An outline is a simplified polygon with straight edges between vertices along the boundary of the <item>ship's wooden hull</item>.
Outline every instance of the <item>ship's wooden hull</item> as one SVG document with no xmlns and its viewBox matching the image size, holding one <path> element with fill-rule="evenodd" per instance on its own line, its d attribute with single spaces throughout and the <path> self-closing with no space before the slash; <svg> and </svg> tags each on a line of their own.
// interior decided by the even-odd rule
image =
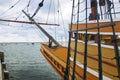
<svg viewBox="0 0 120 80">
<path fill-rule="evenodd" d="M 43 44 L 42 43 L 40 50 L 42 54 L 43 54 L 46 59 L 59 75 L 63 78 L 64 76 L 65 66 L 66 68 L 67 48 L 65 47 L 53 48 L 49 48 L 47 45 Z M 103 59 L 103 76 L 104 74 L 103 79 L 105 80 L 109 80 L 111 79 L 118 80 L 118 78 L 114 76 L 117 76 L 117 71 L 116 64 L 115 60 L 112 60 L 113 57 L 114 59 L 113 55 L 114 57 L 114 54 L 107 52 L 105 52 L 107 53 L 103 55 L 106 59 Z M 87 80 L 98 80 L 98 59 L 96 55 L 98 54 L 94 52 L 94 53 L 89 52 L 92 54 L 88 54 L 87 58 L 88 60 Z M 82 51 L 78 49 L 77 54 L 77 63 L 76 67 L 75 76 L 76 80 L 83 80 L 83 64 L 82 66 L 84 57 L 83 51 Z M 71 59 L 70 65 L 70 73 L 69 78 L 71 78 L 72 74 L 73 62 Z M 73 46 L 71 50 L 71 58 L 73 57 L 74 52 L 73 48 L 75 47 Z M 88 48 L 92 50 L 88 50 L 90 51 L 95 50 L 95 46 L 94 49 L 92 49 L 93 47 Z M 84 46 L 80 43 L 78 43 L 79 47 L 78 47 L 79 49 L 81 45 Z M 73 43 L 70 45 L 74 45 L 75 44 Z M 111 59 L 111 60 L 107 59 L 108 58 L 107 57 Z M 83 49 L 82 46 L 81 49 Z M 105 51 L 107 51 L 106 49 Z M 108 51 L 110 51 L 109 49 Z M 110 54 L 112 55 L 109 55 Z"/>
<path fill-rule="evenodd" d="M 108 46 L 103 45 L 101 48 L 102 58 L 102 65 L 103 75 L 104 75 L 112 79 L 113 80 L 119 80 L 119 79 L 118 76 L 117 78 L 118 74 L 116 63 L 114 48 L 115 47 L 111 46 L 106 45 Z M 87 54 L 87 65 L 88 67 L 93 69 L 94 70 L 98 72 L 98 49 L 97 44 L 93 43 L 89 43 L 88 45 Z M 80 63 L 84 64 L 84 42 L 78 42 L 77 45 L 78 46 L 77 51 L 78 55 L 77 53 L 77 61 L 82 62 Z M 74 46 L 75 44 L 73 40 L 71 43 L 71 48 L 74 49 Z M 120 49 L 119 52 L 120 54 Z"/>
<path fill-rule="evenodd" d="M 81 31 L 86 28 L 86 23 L 81 23 L 79 24 L 78 25 L 78 30 L 80 30 L 82 30 L 78 32 L 77 39 L 78 39 L 77 48 L 77 61 L 82 63 L 83 65 L 84 63 L 84 52 L 87 52 L 87 67 L 88 67 L 98 72 L 98 65 L 99 67 L 98 62 L 99 62 L 98 59 L 98 47 L 97 43 L 98 41 L 98 37 L 97 32 L 98 34 L 98 29 L 87 30 L 87 35 L 88 33 L 87 38 L 88 42 L 89 42 L 91 43 L 88 43 L 87 47 L 87 51 L 83 51 L 85 50 L 84 48 L 85 44 L 84 43 L 85 39 L 85 35 L 86 31 L 84 30 L 85 31 Z M 101 46 L 102 60 L 102 71 L 103 75 L 107 76 L 108 77 L 113 80 L 119 80 L 120 78 L 118 78 L 118 71 L 116 63 L 116 58 L 114 49 L 113 36 L 113 30 L 111 26 L 108 26 L 109 27 L 100 28 L 100 38 L 102 45 L 101 43 L 102 48 Z M 120 20 L 115 20 L 114 22 L 115 26 L 114 24 L 114 29 L 115 31 L 117 44 L 120 46 Z M 92 28 L 96 27 L 98 24 L 97 25 L 96 21 L 97 20 L 88 22 L 87 28 Z M 100 21 L 99 27 L 104 26 L 109 24 L 110 25 L 111 23 L 111 22 L 107 20 L 105 21 Z M 72 29 L 70 24 L 69 28 L 71 28 L 71 30 L 75 31 L 77 28 L 77 24 L 72 24 Z M 75 46 L 75 41 L 72 41 L 71 43 L 71 47 L 73 51 Z M 75 37 L 74 32 L 72 36 L 73 40 L 74 40 Z M 119 53 L 120 55 L 120 51 L 119 49 Z M 75 54 L 73 53 L 72 53 L 70 54 Z M 73 55 L 70 56 L 73 57 Z M 90 42 L 92 41 L 92 43 Z"/>
</svg>

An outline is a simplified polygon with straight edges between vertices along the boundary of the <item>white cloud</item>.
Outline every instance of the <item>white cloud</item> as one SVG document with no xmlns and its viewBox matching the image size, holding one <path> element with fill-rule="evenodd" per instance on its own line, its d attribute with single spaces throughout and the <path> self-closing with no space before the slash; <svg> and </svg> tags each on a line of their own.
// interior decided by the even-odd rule
<svg viewBox="0 0 120 80">
<path fill-rule="evenodd" d="M 15 23 L 10 23 L 0 22 L 0 42 L 24 42 L 29 41 L 27 42 L 36 41 L 41 41 L 46 40 L 47 42 L 46 37 L 42 37 L 45 36 L 42 32 L 42 34 L 37 31 L 36 30 L 35 25 L 34 27 L 30 25 L 21 24 Z M 29 1 L 30 0 L 20 0 L 16 5 L 14 4 L 19 0 L 14 0 L 10 1 L 6 0 L 0 0 L 0 19 L 11 19 L 15 20 L 17 16 L 18 18 L 19 14 L 20 16 L 18 19 L 18 20 L 22 20 L 29 21 L 27 17 L 24 18 L 23 16 L 25 16 L 22 12 L 21 12 L 27 5 Z M 59 0 L 61 5 L 62 17 L 64 18 L 65 22 L 65 24 L 68 24 L 70 20 L 71 8 L 71 2 L 73 1 L 67 0 Z M 38 14 L 34 17 L 37 21 L 41 22 L 46 23 L 46 21 L 48 14 L 49 3 L 47 3 L 51 1 L 45 0 L 43 7 L 41 8 Z M 28 13 L 31 15 L 32 15 L 38 6 L 38 5 L 40 1 L 41 0 L 31 0 L 32 2 L 30 4 L 29 9 L 28 7 L 29 11 Z M 54 20 L 54 14 L 55 12 L 57 16 L 57 12 L 58 2 L 56 0 L 53 0 L 54 1 L 55 1 L 55 9 L 56 9 L 54 13 L 54 8 L 52 11 L 50 11 L 49 20 L 48 22 L 50 23 L 54 23 L 53 18 Z M 58 31 L 58 34 L 62 36 L 64 36 L 63 33 L 62 34 L 63 30 L 62 28 L 58 30 L 62 30 L 62 33 L 61 31 Z M 51 7 L 52 9 L 54 7 L 53 2 L 52 3 L 52 7 Z M 14 5 L 15 5 L 14 7 L 10 9 L 9 8 Z M 58 17 L 56 16 L 56 23 Z M 54 32 L 51 34 L 54 35 Z M 27 9 L 24 10 L 27 11 Z M 21 15 L 20 15 L 21 13 L 23 14 Z M 60 14 L 59 17 L 61 17 Z M 59 22 L 62 23 L 62 22 L 63 21 Z"/>
<path fill-rule="evenodd" d="M 20 27 L 8 26 L 7 25 L 5 26 L 0 25 L 1 26 L 0 29 L 0 42 L 38 42 L 42 41 L 42 40 L 38 34 L 38 32 L 36 32 L 35 28 L 34 28 L 27 26 L 26 25 L 26 29 L 24 25 L 23 27 L 18 26 Z M 35 27 L 34 25 L 33 27 Z"/>
</svg>

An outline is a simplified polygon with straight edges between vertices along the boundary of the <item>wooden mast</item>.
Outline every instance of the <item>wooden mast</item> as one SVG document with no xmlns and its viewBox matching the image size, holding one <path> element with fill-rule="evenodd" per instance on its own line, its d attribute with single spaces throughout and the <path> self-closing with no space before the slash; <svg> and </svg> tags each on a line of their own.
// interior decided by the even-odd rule
<svg viewBox="0 0 120 80">
<path fill-rule="evenodd" d="M 0 21 L 11 22 L 22 23 L 31 24 L 35 24 L 33 22 L 23 21 L 10 20 L 0 19 Z M 58 24 L 53 24 L 43 23 L 39 23 L 37 24 L 44 25 L 48 25 L 57 26 L 61 26 Z M 37 23 L 37 22 L 36 21 L 36 23 Z"/>
<path fill-rule="evenodd" d="M 57 44 L 55 45 L 59 47 L 60 46 L 61 46 L 55 39 L 42 28 L 37 22 L 33 19 L 23 10 L 22 12 L 28 17 L 30 21 L 31 21 L 44 33 L 49 39 L 50 40 L 53 42 L 55 43 L 53 44 Z"/>
</svg>

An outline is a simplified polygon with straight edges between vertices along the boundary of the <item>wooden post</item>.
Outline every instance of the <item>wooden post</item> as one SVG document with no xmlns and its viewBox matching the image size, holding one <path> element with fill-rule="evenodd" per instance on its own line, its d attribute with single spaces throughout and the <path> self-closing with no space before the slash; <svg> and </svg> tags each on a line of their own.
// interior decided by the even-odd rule
<svg viewBox="0 0 120 80">
<path fill-rule="evenodd" d="M 4 62 L 2 62 L 2 68 L 6 70 L 6 63 Z"/>
<path fill-rule="evenodd" d="M 0 56 L 1 62 L 4 62 L 4 52 L 0 52 Z"/>
<path fill-rule="evenodd" d="M 5 70 L 4 73 L 4 78 L 5 80 L 9 80 L 9 72 Z"/>
<path fill-rule="evenodd" d="M 9 73 L 6 69 L 6 63 L 4 61 L 4 52 L 0 52 L 0 80 L 9 80 Z"/>
</svg>

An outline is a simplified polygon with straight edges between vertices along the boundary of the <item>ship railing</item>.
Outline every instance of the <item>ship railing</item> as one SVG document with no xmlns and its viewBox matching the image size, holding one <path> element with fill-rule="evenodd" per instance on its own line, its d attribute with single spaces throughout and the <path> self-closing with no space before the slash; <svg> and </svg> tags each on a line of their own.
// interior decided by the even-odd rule
<svg viewBox="0 0 120 80">
<path fill-rule="evenodd" d="M 77 0 L 79 1 L 75 3 L 75 1 L 73 0 L 72 14 L 71 17 L 71 24 L 69 30 L 70 28 L 69 34 L 68 51 L 67 60 L 66 69 L 64 74 L 65 76 L 64 75 L 64 80 L 69 80 L 70 69 L 69 65 L 70 67 L 70 57 L 71 57 L 70 53 L 71 39 L 73 35 L 72 34 L 72 33 L 76 33 L 74 35 L 75 38 L 73 39 L 75 40 L 74 43 L 74 61 L 72 73 L 72 80 L 76 79 L 75 78 L 76 61 L 77 55 L 76 56 L 78 47 L 77 43 L 78 41 L 78 32 L 83 31 L 85 31 L 84 40 L 85 41 L 84 48 L 84 61 L 83 59 L 84 64 L 83 79 L 84 80 L 88 79 L 87 78 L 87 64 L 88 58 L 87 60 L 88 46 L 88 34 L 89 30 L 98 30 L 96 31 L 97 33 L 97 41 L 98 51 L 97 49 L 98 55 L 98 71 L 99 75 L 98 76 L 99 80 L 103 80 L 103 76 L 102 59 L 101 40 L 100 34 L 101 32 L 101 28 L 108 28 L 108 30 L 110 26 L 111 30 L 112 35 L 113 33 L 112 37 L 112 41 L 114 45 L 114 49 L 116 64 L 117 71 L 118 75 L 116 77 L 120 78 L 120 60 L 117 42 L 116 38 L 115 23 L 113 19 L 115 19 L 112 17 L 114 17 L 112 13 L 116 13 L 116 11 L 115 11 L 113 2 L 110 1 L 112 0 L 106 0 L 106 1 L 107 2 L 103 4 L 99 3 L 100 4 L 102 5 L 99 7 L 98 6 L 98 0 L 91 0 L 91 14 L 90 11 L 88 9 L 88 5 L 87 0 L 84 1 L 84 9 L 83 11 L 83 6 L 80 1 L 81 0 Z M 88 19 L 91 20 L 96 20 L 96 25 L 98 26 L 94 26 L 90 27 L 88 26 L 89 22 L 88 24 Z M 100 24 L 100 20 L 103 19 L 101 20 L 105 19 L 109 19 L 110 20 L 109 23 L 107 23 L 103 25 Z M 83 26 L 79 26 L 79 22 L 81 21 L 82 18 L 82 21 L 85 21 L 85 27 L 83 28 Z M 108 10 L 104 11 L 108 13 L 107 14 L 104 18 L 103 14 L 105 14 L 101 11 L 103 11 L 102 6 L 104 7 Z M 82 6 L 82 13 L 80 10 L 80 6 Z M 73 22 L 74 23 L 76 23 L 76 25 L 77 26 L 73 26 Z M 77 28 L 75 29 L 77 30 L 73 30 L 73 27 L 75 28 L 74 29 Z M 77 4 L 77 7 L 74 6 Z M 79 27 L 82 28 L 82 29 L 79 29 Z M 115 16 L 117 17 L 116 14 Z M 105 1 L 105 0 L 102 0 L 104 1 Z M 100 10 L 98 9 L 100 8 Z M 84 14 L 83 12 L 84 10 Z"/>
<path fill-rule="evenodd" d="M 89 28 L 85 28 L 77 30 L 77 31 L 81 31 L 92 30 L 100 28 L 104 28 L 114 26 L 116 24 L 112 23 L 109 23 L 111 24 L 100 25 L 102 26 L 96 26 Z M 72 30 L 69 32 L 76 32 L 76 30 Z"/>
</svg>

